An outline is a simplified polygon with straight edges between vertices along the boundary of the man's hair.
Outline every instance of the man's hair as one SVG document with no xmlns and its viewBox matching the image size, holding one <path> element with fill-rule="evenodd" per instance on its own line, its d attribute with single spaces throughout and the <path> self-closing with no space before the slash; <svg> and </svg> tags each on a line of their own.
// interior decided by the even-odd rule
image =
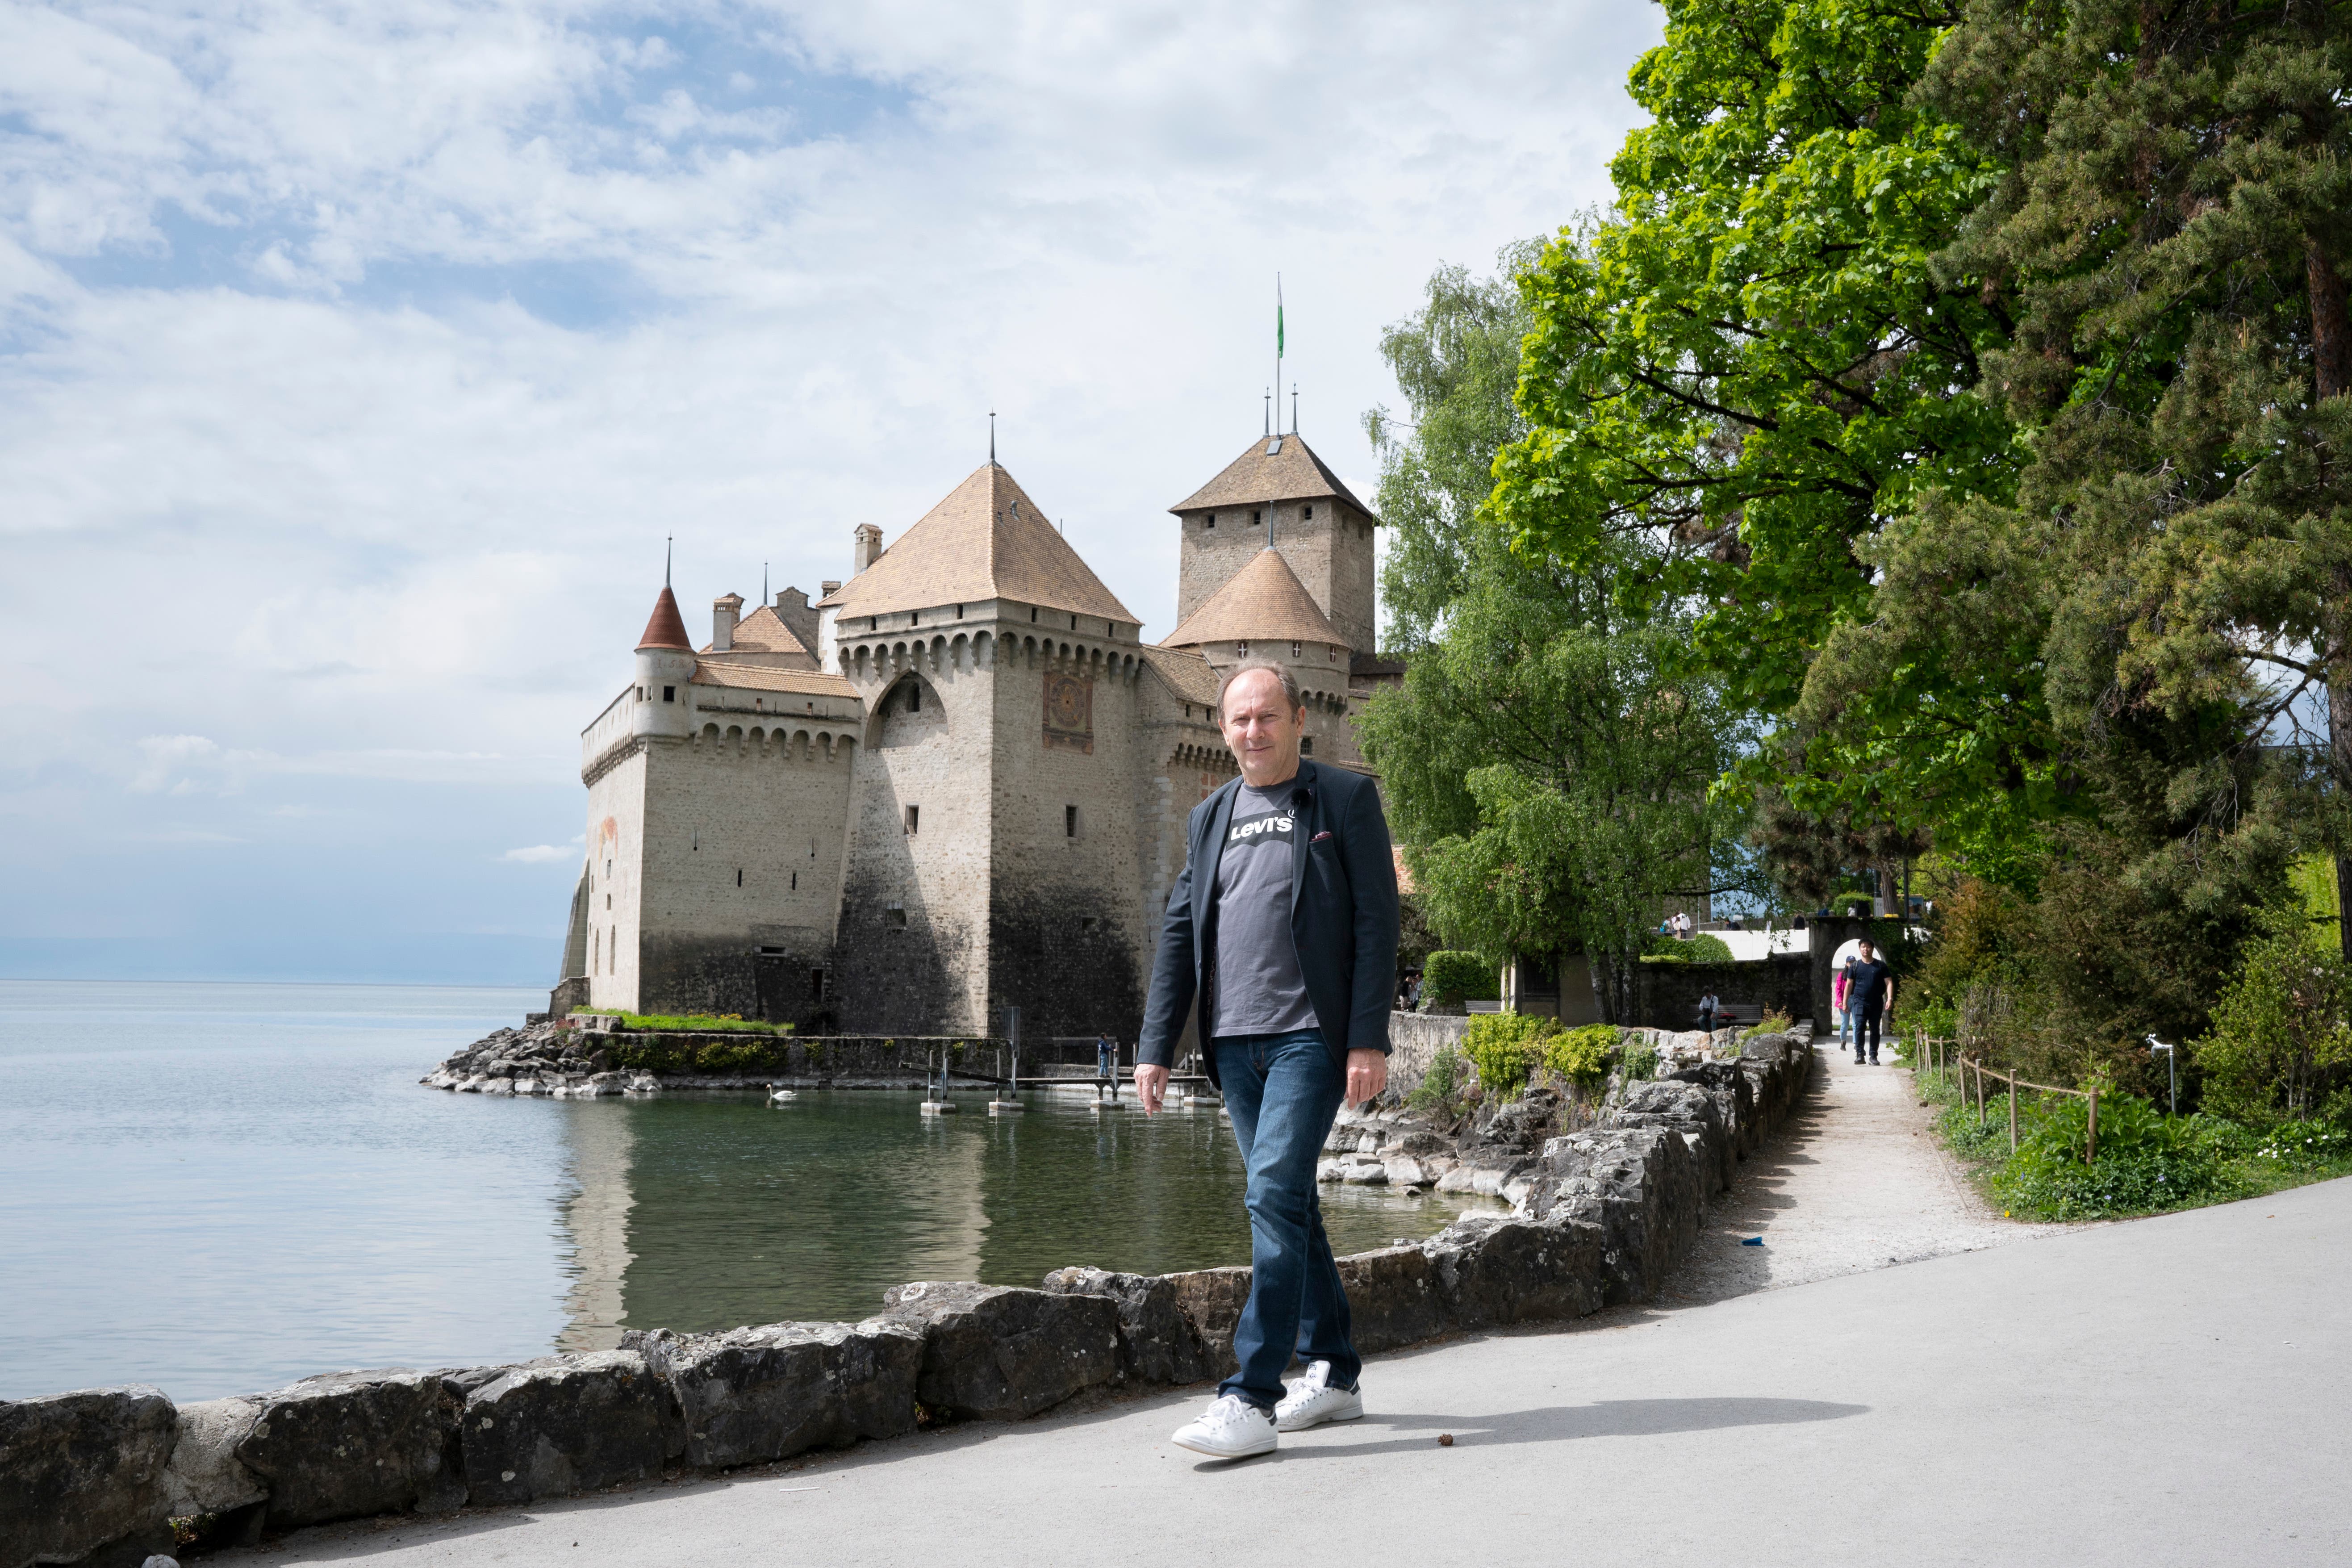
<svg viewBox="0 0 2352 1568">
<path fill-rule="evenodd" d="M 1295 713 L 1305 708 L 1304 700 L 1296 677 L 1287 668 L 1263 660 L 1254 660 L 1242 663 L 1227 673 L 1221 683 L 1217 701 L 1217 714 L 1219 724 L 1223 722 L 1226 692 L 1237 679 L 1249 672 L 1262 670 L 1274 674 L 1279 681 L 1290 711 Z"/>
</svg>

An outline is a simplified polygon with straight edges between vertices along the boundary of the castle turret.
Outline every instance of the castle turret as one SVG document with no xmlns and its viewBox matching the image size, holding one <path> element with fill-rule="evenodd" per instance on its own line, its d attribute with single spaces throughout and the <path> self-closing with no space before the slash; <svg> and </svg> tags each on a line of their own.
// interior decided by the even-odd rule
<svg viewBox="0 0 2352 1568">
<path fill-rule="evenodd" d="M 692 705 L 689 683 L 697 662 L 673 591 L 665 584 L 635 651 L 635 712 L 631 727 L 633 734 L 685 736 L 692 730 Z"/>
<path fill-rule="evenodd" d="M 1347 649 L 1368 656 L 1375 651 L 1373 529 L 1377 520 L 1295 432 L 1255 440 L 1209 484 L 1171 509 L 1182 525 L 1177 619 L 1188 623 L 1269 545 L 1276 551 Z"/>
</svg>

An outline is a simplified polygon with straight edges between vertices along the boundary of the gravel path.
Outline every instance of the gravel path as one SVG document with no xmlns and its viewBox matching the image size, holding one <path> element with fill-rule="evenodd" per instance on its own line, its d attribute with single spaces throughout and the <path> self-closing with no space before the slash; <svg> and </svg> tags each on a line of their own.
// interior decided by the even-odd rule
<svg viewBox="0 0 2352 1568">
<path fill-rule="evenodd" d="M 1906 1067 L 1858 1065 L 1832 1040 L 1817 1048 L 1811 1091 L 1775 1137 L 1741 1164 L 1737 1184 L 1711 1210 L 1696 1247 L 1667 1288 L 1665 1305 L 1705 1302 L 2063 1232 L 2073 1227 L 2006 1221 L 1978 1196 L 1935 1134 Z M 1760 1236 L 1762 1247 L 1741 1245 Z"/>
</svg>

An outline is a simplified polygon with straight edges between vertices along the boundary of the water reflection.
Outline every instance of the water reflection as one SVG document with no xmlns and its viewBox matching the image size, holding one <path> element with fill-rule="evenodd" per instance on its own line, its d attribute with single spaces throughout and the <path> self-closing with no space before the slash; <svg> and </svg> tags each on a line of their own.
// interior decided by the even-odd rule
<svg viewBox="0 0 2352 1568">
<path fill-rule="evenodd" d="M 562 1105 L 576 1190 L 561 1210 L 573 1245 L 563 1349 L 609 1348 L 624 1327 L 702 1331 L 794 1319 L 854 1320 L 877 1310 L 888 1286 L 924 1278 L 1034 1286 L 1045 1271 L 1072 1263 L 1155 1273 L 1248 1261 L 1241 1159 L 1214 1110 L 1174 1110 L 1150 1120 L 1127 1109 L 1097 1115 L 1081 1101 L 1037 1101 L 1024 1117 L 987 1118 L 976 1101 L 956 1117 L 922 1118 L 910 1093 L 809 1093 L 780 1108 L 757 1096 L 673 1096 L 645 1102 L 597 1101 Z M 1483 1200 L 1325 1188 L 1326 1224 L 1341 1253 L 1430 1234 Z"/>
</svg>

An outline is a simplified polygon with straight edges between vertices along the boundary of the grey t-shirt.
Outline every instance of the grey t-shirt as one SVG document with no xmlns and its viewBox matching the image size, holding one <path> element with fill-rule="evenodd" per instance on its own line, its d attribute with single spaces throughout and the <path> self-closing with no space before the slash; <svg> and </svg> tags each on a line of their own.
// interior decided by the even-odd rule
<svg viewBox="0 0 2352 1568">
<path fill-rule="evenodd" d="M 1318 1027 L 1318 1019 L 1306 992 L 1290 923 L 1295 843 L 1300 826 L 1291 807 L 1295 779 L 1262 791 L 1243 784 L 1237 790 L 1216 873 L 1215 982 L 1211 1037 L 1281 1034 Z"/>
</svg>

